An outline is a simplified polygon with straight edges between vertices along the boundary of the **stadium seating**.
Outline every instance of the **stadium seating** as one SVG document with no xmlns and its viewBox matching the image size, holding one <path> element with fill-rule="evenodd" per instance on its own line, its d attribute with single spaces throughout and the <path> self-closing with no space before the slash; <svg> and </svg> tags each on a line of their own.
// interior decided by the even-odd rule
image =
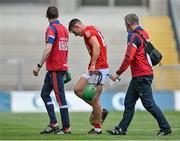
<svg viewBox="0 0 180 141">
<path fill-rule="evenodd" d="M 0 57 L 0 90 L 37 90 L 41 89 L 44 76 L 46 72 L 44 66 L 40 73 L 38 78 L 33 77 L 32 72 L 33 66 L 37 64 L 40 58 L 45 44 L 44 41 L 44 33 L 48 24 L 48 22 L 44 15 L 46 10 L 47 6 L 37 5 L 32 7 L 31 5 L 10 5 L 0 6 L 0 9 L 2 12 L 1 16 L 3 20 L 0 27 L 0 35 L 3 35 L 3 38 L 0 38 Z M 107 9 L 107 8 L 83 8 L 75 13 L 67 14 L 60 14 L 60 21 L 66 26 L 68 26 L 68 22 L 73 18 L 78 18 L 82 20 L 85 25 L 95 25 L 100 29 L 104 36 L 106 42 L 108 46 L 108 57 L 110 68 L 111 73 L 115 71 L 119 66 L 124 56 L 126 48 L 127 32 L 124 23 L 124 16 L 129 12 L 129 8 L 111 8 Z M 74 85 L 77 81 L 83 72 L 86 71 L 89 60 L 89 56 L 85 46 L 82 38 L 78 38 L 71 34 L 70 36 L 69 51 L 69 68 L 72 75 L 72 81 L 66 85 L 66 90 L 73 90 Z M 117 84 L 117 88 L 121 87 L 125 90 L 131 77 L 129 71 L 124 74 L 121 83 Z M 140 16 L 142 12 L 144 16 L 147 14 L 147 10 L 144 8 L 141 9 L 137 8 L 132 9 Z M 12 25 L 9 21 L 10 18 L 13 23 Z M 116 84 L 112 84 L 111 86 L 116 86 Z M 112 88 L 108 84 L 108 88 Z M 25 7 L 27 10 L 23 11 Z"/>
<path fill-rule="evenodd" d="M 143 17 L 142 20 L 143 25 L 145 29 L 149 32 L 152 43 L 163 53 L 162 67 L 156 67 L 154 68 L 155 72 L 155 81 L 154 86 L 156 90 L 175 90 L 180 89 L 180 69 L 177 65 L 179 64 L 178 52 L 176 49 L 176 42 L 175 40 L 171 22 L 170 18 L 168 16 L 158 17 L 153 17 L 147 16 L 149 17 Z"/>
<path fill-rule="evenodd" d="M 38 63 L 42 53 L 44 45 L 44 32 L 48 24 L 47 20 L 44 16 L 47 6 L 40 5 L 34 6 L 29 5 L 23 6 L 19 5 L 12 6 L 8 5 L 4 5 L 0 7 L 1 12 L 0 16 L 3 22 L 0 22 L 0 90 L 38 90 L 41 88 L 45 72 L 45 68 L 43 68 L 38 78 L 33 77 L 32 73 L 32 69 L 35 64 Z M 61 14 L 60 21 L 66 26 L 68 26 L 68 22 L 73 18 L 79 18 L 86 24 L 91 24 L 97 26 L 102 32 L 108 45 L 108 57 L 111 73 L 116 71 L 123 59 L 126 48 L 126 36 L 127 34 L 124 23 L 124 16 L 129 12 L 129 8 L 123 8 L 119 9 L 113 8 L 105 9 L 89 8 L 83 8 L 73 14 Z M 173 67 L 164 68 L 166 66 L 179 64 L 176 49 L 176 45 L 170 20 L 168 17 L 149 17 L 148 10 L 145 8 L 131 8 L 131 10 L 140 16 L 144 16 L 142 19 L 144 27 L 149 31 L 152 41 L 161 51 L 164 57 L 162 62 L 164 67 L 163 69 L 155 68 L 156 77 L 154 85 L 156 90 L 166 89 L 170 90 L 175 89 L 180 89 L 178 80 L 179 75 L 177 70 L 172 70 L 175 68 Z M 72 74 L 72 81 L 66 85 L 66 89 L 71 90 L 83 72 L 86 70 L 89 57 L 83 41 L 81 38 L 77 38 L 73 35 L 70 36 L 69 51 L 69 67 Z M 106 88 L 110 88 L 114 86 L 119 89 L 126 90 L 126 89 L 131 77 L 129 70 L 123 74 L 121 83 L 115 83 L 109 82 Z M 24 6 L 27 10 L 24 12 Z"/>
</svg>

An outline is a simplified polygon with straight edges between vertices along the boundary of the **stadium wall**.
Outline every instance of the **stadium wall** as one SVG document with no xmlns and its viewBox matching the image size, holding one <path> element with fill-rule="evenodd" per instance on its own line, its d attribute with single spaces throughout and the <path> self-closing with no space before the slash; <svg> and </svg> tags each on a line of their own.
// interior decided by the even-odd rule
<svg viewBox="0 0 180 141">
<path fill-rule="evenodd" d="M 12 91 L 10 92 L 0 92 L 0 112 L 45 112 L 45 108 L 40 96 L 40 91 Z M 180 111 L 180 103 L 177 101 L 180 101 L 180 91 L 170 92 L 171 91 L 166 91 L 164 92 L 154 92 L 154 98 L 158 106 L 163 110 L 169 110 L 169 111 L 173 110 Z M 125 96 L 125 92 L 109 91 L 104 91 L 102 95 L 101 100 L 103 107 L 107 109 L 113 111 L 111 110 L 123 111 L 124 109 L 124 104 L 123 106 Z M 88 105 L 74 94 L 73 91 L 66 91 L 66 96 L 68 105 L 71 112 L 86 112 L 91 111 L 91 107 Z M 141 110 L 141 111 L 145 110 L 140 100 L 138 100 L 136 104 L 136 110 Z M 58 105 L 56 102 L 55 97 L 53 92 L 50 94 L 52 95 L 52 99 L 55 105 L 55 111 L 59 111 Z"/>
</svg>

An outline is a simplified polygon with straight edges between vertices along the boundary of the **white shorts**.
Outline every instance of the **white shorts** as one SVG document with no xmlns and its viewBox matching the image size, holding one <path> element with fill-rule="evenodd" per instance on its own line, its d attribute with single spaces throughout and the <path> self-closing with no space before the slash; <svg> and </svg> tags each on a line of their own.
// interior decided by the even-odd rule
<svg viewBox="0 0 180 141">
<path fill-rule="evenodd" d="M 110 68 L 105 68 L 107 69 L 99 69 L 96 71 L 100 71 L 102 74 L 102 79 L 100 83 L 101 84 L 105 84 L 106 80 L 108 79 L 109 69 Z M 89 73 L 89 71 L 86 71 L 82 76 L 83 78 L 88 79 L 89 83 L 93 83 L 91 82 L 89 81 L 91 81 L 91 77 Z M 94 83 L 98 83 L 96 82 L 99 80 L 95 80 L 95 81 L 92 82 Z"/>
</svg>

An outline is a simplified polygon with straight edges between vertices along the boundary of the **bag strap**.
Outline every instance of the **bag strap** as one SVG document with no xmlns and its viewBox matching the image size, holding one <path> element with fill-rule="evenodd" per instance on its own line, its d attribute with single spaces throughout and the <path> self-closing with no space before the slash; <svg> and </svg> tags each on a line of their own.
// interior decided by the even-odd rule
<svg viewBox="0 0 180 141">
<path fill-rule="evenodd" d="M 136 29 L 133 33 L 135 33 L 139 35 L 143 40 L 146 44 L 148 42 L 144 37 L 142 33 L 137 31 Z"/>
<path fill-rule="evenodd" d="M 145 45 L 146 44 L 148 43 L 141 32 L 139 32 L 136 30 L 132 33 L 134 33 L 138 34 L 143 40 Z M 148 52 L 145 51 L 145 47 L 144 49 L 145 55 L 146 58 L 146 53 Z"/>
</svg>

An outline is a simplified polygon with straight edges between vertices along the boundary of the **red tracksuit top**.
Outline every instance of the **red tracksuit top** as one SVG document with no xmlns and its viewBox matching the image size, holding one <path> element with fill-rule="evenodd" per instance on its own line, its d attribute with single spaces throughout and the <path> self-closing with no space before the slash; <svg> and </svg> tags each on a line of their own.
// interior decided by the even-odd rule
<svg viewBox="0 0 180 141">
<path fill-rule="evenodd" d="M 130 65 L 132 77 L 144 76 L 149 75 L 153 75 L 152 63 L 151 62 L 150 58 L 148 54 L 145 54 L 144 49 L 144 43 L 142 38 L 138 34 L 134 33 L 133 33 L 134 31 L 128 33 L 128 42 L 125 56 L 123 61 L 120 67 L 116 72 L 119 75 L 121 75 Z M 135 30 L 142 33 L 145 39 L 149 40 L 149 37 L 146 31 L 140 26 L 138 26 Z"/>
</svg>

